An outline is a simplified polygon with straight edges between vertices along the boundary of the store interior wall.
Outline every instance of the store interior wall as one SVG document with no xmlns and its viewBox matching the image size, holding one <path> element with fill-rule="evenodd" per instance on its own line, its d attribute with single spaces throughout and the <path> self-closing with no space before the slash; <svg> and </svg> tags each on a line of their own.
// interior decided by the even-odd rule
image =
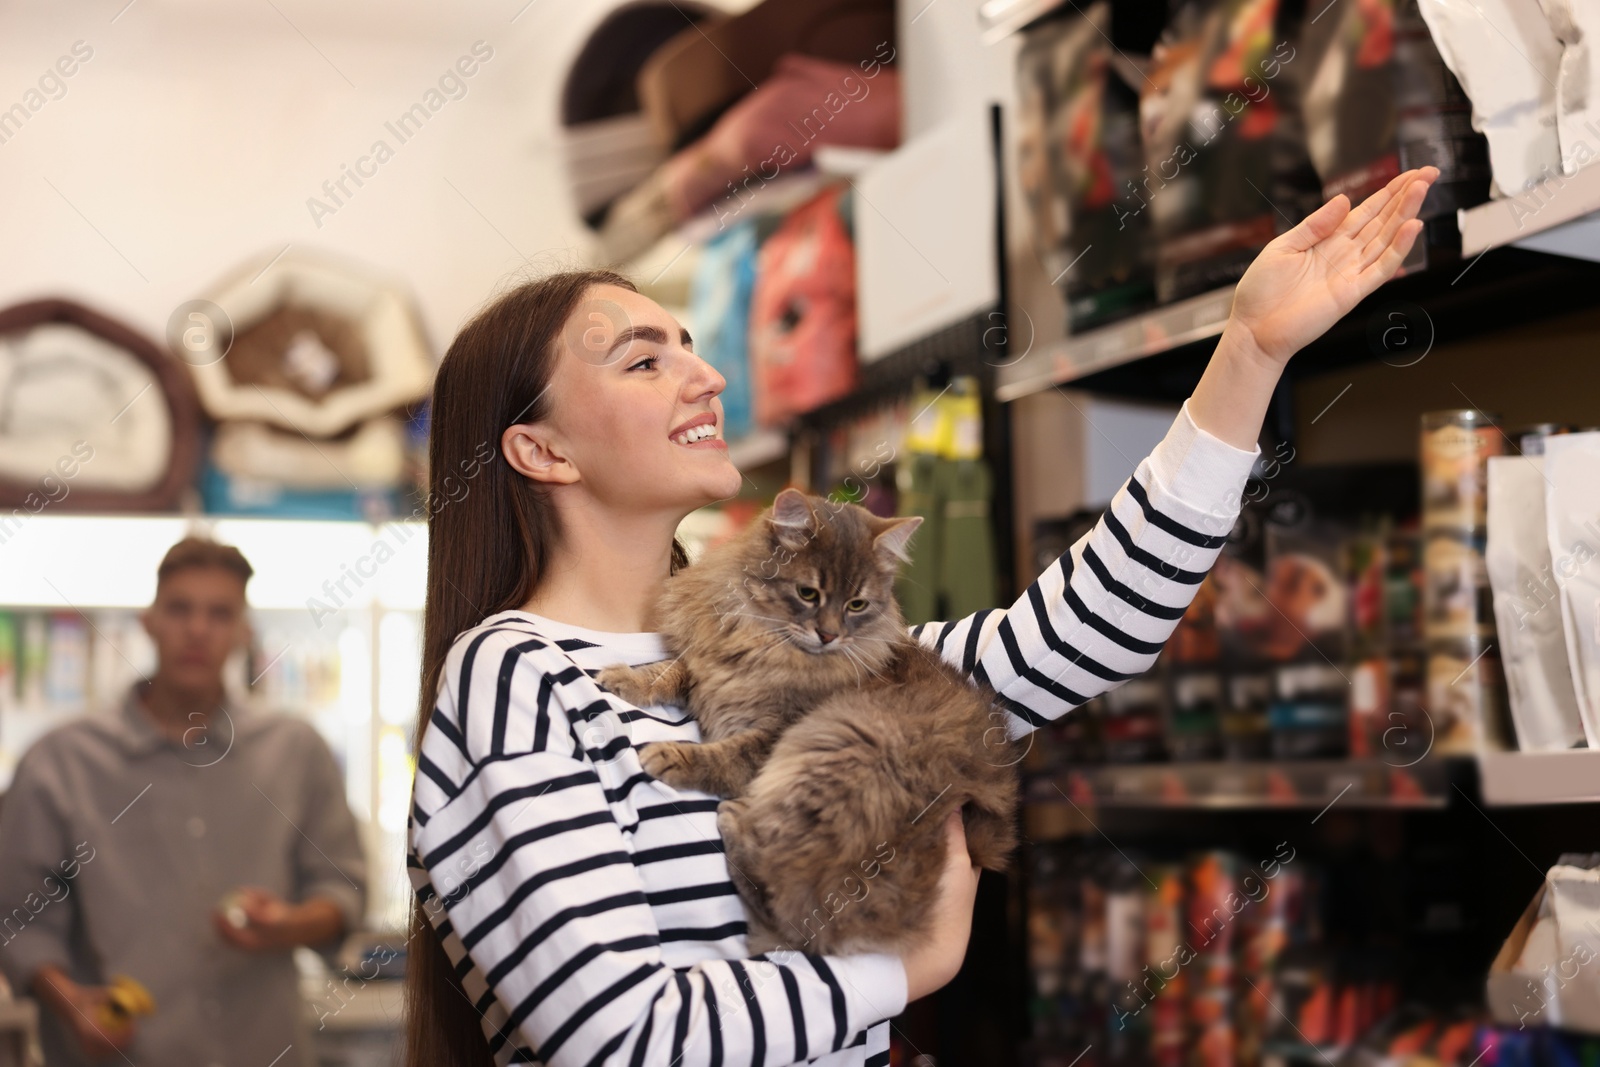
<svg viewBox="0 0 1600 1067">
<path fill-rule="evenodd" d="M 1600 361 L 1595 361 L 1595 337 L 1600 330 L 1600 311 L 1588 310 L 1432 347 L 1420 360 L 1372 361 L 1299 381 L 1294 388 L 1296 449 L 1305 462 L 1316 464 L 1416 461 L 1422 412 L 1474 407 L 1496 414 L 1500 425 L 1511 429 L 1541 422 L 1559 422 L 1582 428 L 1593 426 L 1595 397 L 1600 396 Z M 1327 408 L 1329 417 L 1316 417 Z"/>
<path fill-rule="evenodd" d="M 460 323 L 510 277 L 580 264 L 592 238 L 573 211 L 561 154 L 558 99 L 569 61 L 616 0 L 564 4 L 543 0 L 471 0 L 451 4 L 309 3 L 304 0 L 216 3 L 188 0 L 98 0 L 87 5 L 14 5 L 0 34 L 0 110 L 12 107 L 76 42 L 91 55 L 0 146 L 0 222 L 9 252 L 0 261 L 0 306 L 42 296 L 69 296 L 103 309 L 159 340 L 172 310 L 241 266 L 241 254 L 270 257 L 285 247 L 318 250 L 391 271 L 416 294 L 434 350 L 441 354 Z M 479 40 L 492 54 L 456 87 L 447 81 L 441 104 L 403 143 L 385 127 L 423 98 Z M 369 154 L 380 139 L 394 152 L 357 186 L 349 179 L 337 205 L 322 187 Z M 752 6 L 749 0 L 718 4 L 733 12 Z M 312 197 L 335 209 L 313 215 Z"/>
<path fill-rule="evenodd" d="M 903 139 L 908 140 L 925 133 L 976 101 L 1009 102 L 1014 95 L 1014 54 L 1021 41 L 1015 34 L 993 44 L 984 44 L 977 31 L 982 0 L 915 0 L 897 5 L 900 63 L 903 82 L 904 117 Z"/>
</svg>

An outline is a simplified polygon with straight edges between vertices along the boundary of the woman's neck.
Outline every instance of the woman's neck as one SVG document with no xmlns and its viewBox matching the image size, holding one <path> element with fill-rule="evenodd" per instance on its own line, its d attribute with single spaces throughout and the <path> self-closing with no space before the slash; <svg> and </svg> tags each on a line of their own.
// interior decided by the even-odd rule
<svg viewBox="0 0 1600 1067">
<path fill-rule="evenodd" d="M 521 609 L 561 622 L 590 629 L 620 633 L 649 632 L 655 628 L 654 609 L 662 584 L 670 574 L 672 541 L 679 519 L 654 515 L 620 516 L 594 505 L 562 510 L 563 534 L 536 589 Z"/>
</svg>

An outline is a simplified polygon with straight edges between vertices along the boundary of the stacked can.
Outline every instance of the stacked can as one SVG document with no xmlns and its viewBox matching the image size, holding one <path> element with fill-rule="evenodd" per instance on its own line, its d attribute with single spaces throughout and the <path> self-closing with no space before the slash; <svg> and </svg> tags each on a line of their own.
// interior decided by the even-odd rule
<svg viewBox="0 0 1600 1067">
<path fill-rule="evenodd" d="M 1424 593 L 1424 634 L 1427 649 L 1426 690 L 1434 751 L 1446 754 L 1505 747 L 1503 685 L 1485 557 L 1487 459 L 1506 453 L 1506 438 L 1492 416 L 1473 408 L 1425 413 L 1422 418 L 1421 447 Z"/>
</svg>

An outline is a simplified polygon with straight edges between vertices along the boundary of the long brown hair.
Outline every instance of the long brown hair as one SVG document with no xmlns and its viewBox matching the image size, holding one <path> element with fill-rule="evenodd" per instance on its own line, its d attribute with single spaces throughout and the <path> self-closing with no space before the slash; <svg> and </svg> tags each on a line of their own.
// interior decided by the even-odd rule
<svg viewBox="0 0 1600 1067">
<path fill-rule="evenodd" d="M 414 750 L 420 751 L 446 657 L 456 637 L 488 616 L 524 604 L 533 593 L 559 539 L 559 524 L 544 487 L 514 471 L 499 454 L 501 434 L 510 424 L 542 421 L 550 413 L 549 391 L 562 326 L 590 287 L 609 284 L 637 292 L 630 280 L 607 270 L 556 273 L 510 290 L 477 315 L 456 336 L 438 370 L 432 396 L 429 453 L 428 561 L 419 714 Z M 494 1064 L 477 1009 L 461 985 L 421 902 L 414 902 L 407 954 L 405 1064 L 409 1067 L 483 1067 Z M 674 539 L 671 570 L 687 565 L 684 546 Z"/>
</svg>

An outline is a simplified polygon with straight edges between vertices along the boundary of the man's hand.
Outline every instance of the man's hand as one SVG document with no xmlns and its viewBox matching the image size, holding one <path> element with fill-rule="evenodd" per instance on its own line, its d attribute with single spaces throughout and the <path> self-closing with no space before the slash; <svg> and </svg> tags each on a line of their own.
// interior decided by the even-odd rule
<svg viewBox="0 0 1600 1067">
<path fill-rule="evenodd" d="M 1263 249 L 1236 286 L 1231 317 L 1255 351 L 1280 368 L 1294 353 L 1319 336 L 1380 285 L 1394 276 L 1424 225 L 1415 217 L 1439 169 L 1430 166 L 1402 173 L 1352 211 L 1348 198 L 1341 193 Z"/>
<path fill-rule="evenodd" d="M 78 985 L 56 966 L 43 966 L 35 975 L 32 985 L 35 995 L 53 1011 L 74 1035 L 85 1057 L 93 1061 L 122 1057 L 123 1052 L 132 1042 L 138 1030 L 134 1021 L 126 1018 L 118 1024 L 107 1024 L 101 1014 L 110 1000 L 108 987 Z"/>
<path fill-rule="evenodd" d="M 242 950 L 253 952 L 284 951 L 298 946 L 322 944 L 340 935 L 345 927 L 342 912 L 333 901 L 323 898 L 314 898 L 298 905 L 291 904 L 263 889 L 246 887 L 235 891 L 237 906 L 246 921 L 243 926 L 235 926 L 221 909 L 213 912 L 213 924 L 224 941 Z"/>
</svg>

